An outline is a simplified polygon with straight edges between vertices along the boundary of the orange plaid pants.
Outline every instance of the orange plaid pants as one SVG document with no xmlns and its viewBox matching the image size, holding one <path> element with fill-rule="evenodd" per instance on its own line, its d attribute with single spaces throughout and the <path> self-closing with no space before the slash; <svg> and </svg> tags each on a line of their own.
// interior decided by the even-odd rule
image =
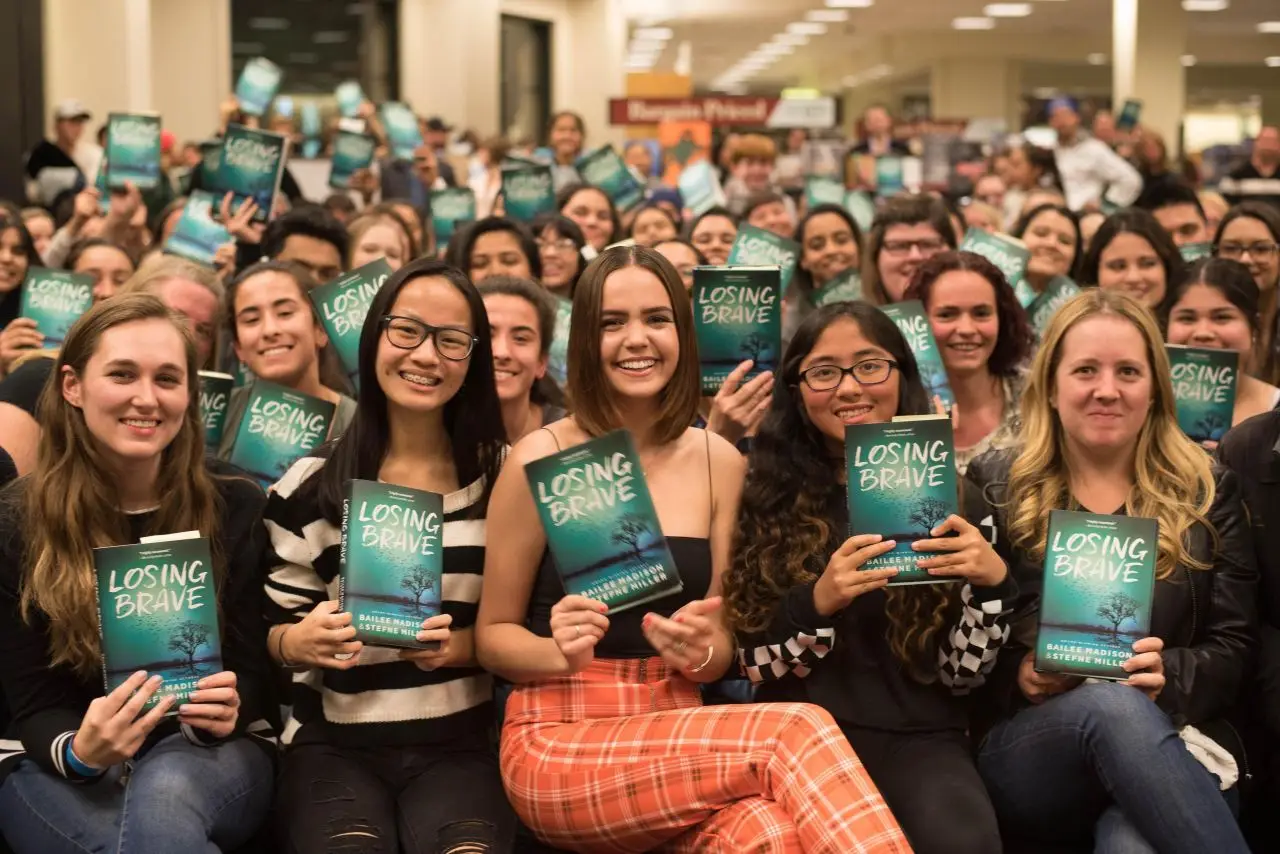
<svg viewBox="0 0 1280 854">
<path fill-rule="evenodd" d="M 668 669 L 659 657 L 642 660 L 598 660 L 580 674 L 516 687 L 508 703 L 501 744 L 501 768 L 508 796 L 521 819 L 545 843 L 577 852 L 644 852 L 654 850 L 708 854 L 863 854 L 896 854 L 911 850 L 897 822 L 830 715 L 816 705 L 785 703 L 702 707 L 697 685 Z"/>
</svg>

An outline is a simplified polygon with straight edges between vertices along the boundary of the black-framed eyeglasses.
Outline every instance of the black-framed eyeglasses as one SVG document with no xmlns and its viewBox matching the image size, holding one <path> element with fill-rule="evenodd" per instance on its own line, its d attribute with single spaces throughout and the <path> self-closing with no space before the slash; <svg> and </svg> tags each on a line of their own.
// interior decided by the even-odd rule
<svg viewBox="0 0 1280 854">
<path fill-rule="evenodd" d="M 838 388 L 846 375 L 852 376 L 858 384 L 864 386 L 880 384 L 888 380 L 894 369 L 898 368 L 898 363 L 889 359 L 872 358 L 860 361 L 849 367 L 841 367 L 834 365 L 815 365 L 801 372 L 800 377 L 810 389 L 816 392 L 828 391 Z"/>
<path fill-rule="evenodd" d="M 1221 243 L 1216 247 L 1217 255 L 1221 257 L 1233 260 L 1241 259 L 1247 252 L 1253 259 L 1267 259 L 1280 252 L 1280 245 L 1272 242 L 1257 242 L 1246 244 L 1232 241 Z"/>
<path fill-rule="evenodd" d="M 381 325 L 387 341 L 397 348 L 409 350 L 416 349 L 430 336 L 436 350 L 442 357 L 454 361 L 464 360 L 470 355 L 478 339 L 467 331 L 452 327 L 439 327 L 430 325 L 411 317 L 388 315 L 381 318 Z"/>
</svg>

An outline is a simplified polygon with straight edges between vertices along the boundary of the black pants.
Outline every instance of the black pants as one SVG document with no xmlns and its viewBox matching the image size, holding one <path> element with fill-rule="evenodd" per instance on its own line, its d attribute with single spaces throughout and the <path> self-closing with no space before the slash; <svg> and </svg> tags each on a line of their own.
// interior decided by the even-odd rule
<svg viewBox="0 0 1280 854">
<path fill-rule="evenodd" d="M 458 850 L 509 853 L 513 843 L 515 817 L 503 789 L 497 758 L 487 738 L 440 745 L 385 748 L 343 748 L 326 745 L 295 745 L 285 753 L 277 790 L 277 818 L 281 842 L 287 851 L 302 854 L 441 854 L 458 844 Z M 462 843 L 484 841 L 488 847 L 464 847 Z"/>
<path fill-rule="evenodd" d="M 1000 854 L 1001 842 L 996 816 L 985 787 L 976 769 L 968 739 L 960 732 L 901 734 L 842 726 L 845 735 L 905 832 L 916 854 Z"/>
</svg>

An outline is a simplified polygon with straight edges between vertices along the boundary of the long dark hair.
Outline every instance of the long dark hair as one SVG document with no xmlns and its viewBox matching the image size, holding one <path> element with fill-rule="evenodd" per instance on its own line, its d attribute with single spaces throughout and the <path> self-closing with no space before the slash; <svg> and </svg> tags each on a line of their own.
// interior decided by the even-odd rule
<svg viewBox="0 0 1280 854">
<path fill-rule="evenodd" d="M 455 233 L 454 238 L 450 243 L 446 257 L 448 263 L 462 271 L 470 278 L 471 257 L 475 244 L 483 234 L 502 232 L 513 234 L 526 258 L 532 278 L 540 281 L 542 276 L 541 257 L 533 236 L 525 226 L 507 217 L 491 216 L 476 221 L 463 230 Z"/>
<path fill-rule="evenodd" d="M 861 262 L 864 244 L 862 232 L 855 220 L 842 205 L 823 203 L 809 209 L 796 228 L 794 239 L 801 246 L 801 257 L 803 257 L 805 233 L 808 226 L 814 217 L 825 214 L 832 214 L 838 216 L 849 226 L 857 249 L 858 263 Z M 800 293 L 808 295 L 814 290 L 812 273 L 798 263 L 792 278 L 793 285 L 798 288 Z M 854 269 L 858 269 L 856 263 Z"/>
<path fill-rule="evenodd" d="M 1054 212 L 1064 217 L 1071 223 L 1076 239 L 1076 245 L 1074 255 L 1069 265 L 1067 275 L 1074 281 L 1078 281 L 1081 263 L 1086 253 L 1083 237 L 1080 225 L 1080 219 L 1075 212 L 1064 206 L 1052 203 L 1046 203 L 1034 207 L 1019 219 L 1011 233 L 1014 237 L 1022 239 L 1034 220 L 1045 212 Z"/>
<path fill-rule="evenodd" d="M 299 496 L 314 494 L 323 517 L 335 526 L 341 524 L 347 482 L 352 479 L 376 480 L 390 443 L 390 423 L 386 395 L 378 380 L 376 360 L 383 329 L 382 318 L 389 314 L 402 288 L 418 278 L 442 278 L 460 292 L 468 304 L 476 340 L 461 389 L 444 405 L 443 420 L 450 441 L 459 484 L 464 487 L 481 477 L 485 478 L 482 499 L 472 507 L 473 516 L 482 518 L 500 466 L 505 444 L 505 433 L 494 378 L 490 330 L 483 301 L 474 284 L 459 270 L 439 260 L 419 259 L 397 270 L 375 296 L 362 329 L 359 346 L 359 372 L 361 392 L 353 422 L 340 438 L 323 446 L 316 456 L 327 457 L 327 463 L 299 487 Z"/>
<path fill-rule="evenodd" d="M 1163 330 L 1167 333 L 1170 317 L 1176 304 L 1192 286 L 1201 285 L 1213 288 L 1223 295 L 1243 316 L 1251 332 L 1256 335 L 1259 330 L 1259 310 L 1261 295 L 1253 276 L 1245 265 L 1235 260 L 1223 258 L 1202 258 L 1191 266 L 1184 281 L 1172 290 L 1164 313 L 1157 317 Z"/>
<path fill-rule="evenodd" d="M 530 227 L 535 243 L 546 229 L 550 228 L 561 238 L 569 239 L 574 243 L 577 250 L 576 268 L 571 277 L 567 296 L 572 299 L 578 280 L 589 263 L 582 254 L 582 250 L 586 245 L 586 238 L 577 223 L 562 214 L 547 212 L 539 215 L 532 220 Z M 539 252 L 539 266 L 541 266 L 540 251 Z"/>
<path fill-rule="evenodd" d="M 1122 234 L 1131 233 L 1147 241 L 1160 259 L 1165 275 L 1165 294 L 1160 304 L 1152 309 L 1157 316 L 1166 311 L 1172 295 L 1185 277 L 1186 266 L 1177 247 L 1168 234 L 1150 212 L 1136 208 L 1129 208 L 1114 213 L 1099 227 L 1081 264 L 1080 273 L 1080 284 L 1097 287 L 1102 253 L 1116 237 Z"/>
<path fill-rule="evenodd" d="M 582 192 L 588 191 L 597 193 L 605 199 L 610 214 L 612 225 L 612 231 L 605 245 L 607 246 L 617 241 L 622 233 L 621 219 L 615 203 L 610 195 L 603 189 L 595 185 L 583 182 L 573 182 L 562 187 L 556 194 L 556 210 L 562 213 L 576 195 Z"/>
</svg>

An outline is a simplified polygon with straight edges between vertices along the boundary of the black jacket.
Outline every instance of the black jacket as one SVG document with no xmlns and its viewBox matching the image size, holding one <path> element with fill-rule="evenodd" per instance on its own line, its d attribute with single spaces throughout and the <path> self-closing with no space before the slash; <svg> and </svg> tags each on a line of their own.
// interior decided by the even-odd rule
<svg viewBox="0 0 1280 854">
<path fill-rule="evenodd" d="M 1215 498 L 1207 516 L 1214 532 L 1197 523 L 1187 533 L 1191 554 L 1212 567 L 1202 572 L 1182 565 L 1155 586 L 1151 632 L 1165 641 L 1163 657 L 1166 685 L 1156 701 L 1177 726 L 1195 725 L 1240 756 L 1238 738 L 1222 736 L 1219 726 L 1205 727 L 1221 720 L 1232 706 L 1252 665 L 1257 633 L 1257 573 L 1253 542 L 1238 480 L 1230 470 L 1214 466 Z M 981 703 L 990 723 L 1027 705 L 1016 683 L 1018 665 L 1028 649 L 1034 646 L 1043 574 L 1043 566 L 1009 543 L 1007 484 L 1016 449 L 985 453 L 969 466 L 964 485 L 965 515 L 994 535 L 994 548 L 1007 561 L 1021 594 L 1012 614 L 1013 634 L 1002 651 Z"/>
</svg>

